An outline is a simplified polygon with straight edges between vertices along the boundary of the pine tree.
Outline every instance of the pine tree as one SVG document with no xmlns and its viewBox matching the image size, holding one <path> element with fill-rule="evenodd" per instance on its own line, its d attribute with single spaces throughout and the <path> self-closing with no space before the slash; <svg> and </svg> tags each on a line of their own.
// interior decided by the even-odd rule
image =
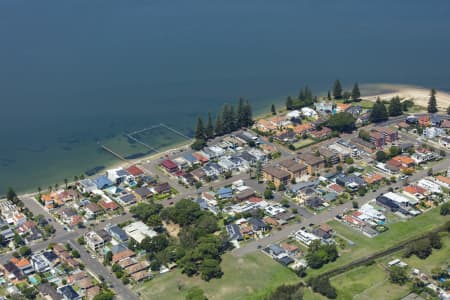
<svg viewBox="0 0 450 300">
<path fill-rule="evenodd" d="M 304 101 L 306 99 L 305 94 L 305 92 L 303 88 L 302 88 L 299 93 L 299 97 L 297 98 L 301 101 Z"/>
<path fill-rule="evenodd" d="M 341 84 L 339 80 L 336 80 L 333 86 L 333 95 L 334 99 L 341 99 L 342 97 L 342 88 Z"/>
<path fill-rule="evenodd" d="M 247 100 L 245 105 L 244 106 L 244 122 L 243 126 L 245 127 L 249 127 L 253 124 L 252 113 L 252 109 L 250 104 L 248 100 Z"/>
<path fill-rule="evenodd" d="M 203 124 L 202 118 L 199 116 L 198 118 L 197 125 L 195 133 L 195 139 L 192 145 L 191 146 L 192 149 L 197 150 L 201 150 L 205 145 L 206 147 L 205 130 Z"/>
<path fill-rule="evenodd" d="M 389 115 L 390 116 L 398 116 L 402 114 L 403 113 L 402 109 L 402 105 L 399 97 L 398 96 L 391 98 L 390 103 L 388 107 Z"/>
<path fill-rule="evenodd" d="M 384 121 L 388 119 L 388 113 L 385 106 L 381 101 L 379 97 L 372 108 L 372 110 L 370 116 L 370 121 L 373 122 L 379 122 Z"/>
<path fill-rule="evenodd" d="M 353 88 L 352 91 L 352 100 L 356 100 L 360 99 L 361 95 L 359 88 L 358 83 L 355 83 Z"/>
<path fill-rule="evenodd" d="M 223 131 L 224 134 L 229 133 L 232 131 L 232 121 L 230 117 L 229 107 L 227 103 L 223 106 L 222 113 Z"/>
<path fill-rule="evenodd" d="M 292 110 L 293 108 L 293 104 L 294 106 L 293 100 L 291 96 L 288 96 L 286 100 L 286 109 L 288 110 Z"/>
<path fill-rule="evenodd" d="M 219 113 L 216 117 L 215 130 L 214 128 L 215 134 L 215 135 L 219 136 L 223 135 L 223 125 L 222 121 L 221 116 Z"/>
<path fill-rule="evenodd" d="M 438 111 L 437 106 L 436 93 L 435 89 L 432 89 L 431 91 L 429 100 L 427 110 L 430 113 L 436 113 Z"/>
<path fill-rule="evenodd" d="M 244 102 L 243 98 L 240 97 L 238 100 L 237 115 L 236 117 L 237 121 L 237 127 L 241 127 L 244 126 L 244 116 L 245 118 L 244 111 Z"/>
<path fill-rule="evenodd" d="M 205 139 L 205 132 L 202 119 L 199 115 L 197 122 L 197 125 L 195 133 L 195 137 L 197 140 L 204 139 Z"/>
<path fill-rule="evenodd" d="M 207 139 L 212 138 L 214 135 L 214 126 L 213 128 L 211 113 L 208 113 L 208 119 L 207 124 L 205 130 L 205 134 Z"/>
<path fill-rule="evenodd" d="M 230 125 L 231 131 L 234 131 L 238 129 L 239 127 L 238 123 L 237 125 L 237 120 L 233 105 L 230 105 L 229 107 L 229 111 Z"/>
<path fill-rule="evenodd" d="M 272 115 L 276 115 L 276 109 L 274 104 L 272 104 L 271 107 L 271 111 Z"/>
<path fill-rule="evenodd" d="M 328 90 L 327 97 L 328 100 L 331 100 L 331 95 L 330 90 Z"/>
</svg>

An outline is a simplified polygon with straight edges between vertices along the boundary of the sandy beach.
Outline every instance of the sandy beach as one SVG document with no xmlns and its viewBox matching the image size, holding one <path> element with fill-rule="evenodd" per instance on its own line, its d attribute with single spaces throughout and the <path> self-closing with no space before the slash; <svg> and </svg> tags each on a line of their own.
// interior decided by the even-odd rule
<svg viewBox="0 0 450 300">
<path fill-rule="evenodd" d="M 362 86 L 363 94 L 365 89 L 369 96 L 361 97 L 365 100 L 374 101 L 379 97 L 383 100 L 390 100 L 393 96 L 398 96 L 404 99 L 410 99 L 414 100 L 415 104 L 420 106 L 427 107 L 431 89 L 418 86 L 407 85 L 393 84 L 367 84 Z M 450 93 L 438 90 L 436 96 L 438 109 L 445 112 L 450 104 Z"/>
</svg>

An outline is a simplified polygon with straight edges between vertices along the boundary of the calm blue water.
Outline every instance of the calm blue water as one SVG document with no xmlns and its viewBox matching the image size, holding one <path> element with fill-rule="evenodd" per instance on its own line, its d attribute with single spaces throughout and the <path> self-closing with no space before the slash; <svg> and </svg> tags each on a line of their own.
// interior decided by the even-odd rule
<svg viewBox="0 0 450 300">
<path fill-rule="evenodd" d="M 450 1 L 363 1 L 352 0 L 342 1 L 212 1 L 115 1 L 44 1 L 1 0 L 0 5 L 0 99 L 2 106 L 0 121 L 0 192 L 8 186 L 32 190 L 83 172 L 90 167 L 111 163 L 115 159 L 98 150 L 95 140 L 111 138 L 126 131 L 164 122 L 188 133 L 198 114 L 216 110 L 226 101 L 233 101 L 241 95 L 250 99 L 257 110 L 269 103 L 295 93 L 306 83 L 317 91 L 326 91 L 337 76 L 348 86 L 354 82 L 369 83 L 382 82 L 416 84 L 450 89 Z"/>
</svg>

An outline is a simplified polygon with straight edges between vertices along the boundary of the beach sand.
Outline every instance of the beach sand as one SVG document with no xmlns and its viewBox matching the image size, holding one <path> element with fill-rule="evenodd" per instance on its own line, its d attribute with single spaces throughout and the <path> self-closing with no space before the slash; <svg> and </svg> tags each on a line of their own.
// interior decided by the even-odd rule
<svg viewBox="0 0 450 300">
<path fill-rule="evenodd" d="M 416 105 L 427 107 L 430 95 L 430 89 L 418 86 L 407 85 L 393 84 L 367 84 L 362 86 L 363 94 L 365 90 L 369 96 L 363 96 L 362 99 L 364 100 L 375 101 L 379 96 L 381 100 L 390 100 L 393 96 L 398 96 L 404 99 L 412 99 Z M 438 109 L 445 112 L 450 104 L 450 93 L 445 92 L 443 91 L 437 90 L 436 96 Z"/>
</svg>

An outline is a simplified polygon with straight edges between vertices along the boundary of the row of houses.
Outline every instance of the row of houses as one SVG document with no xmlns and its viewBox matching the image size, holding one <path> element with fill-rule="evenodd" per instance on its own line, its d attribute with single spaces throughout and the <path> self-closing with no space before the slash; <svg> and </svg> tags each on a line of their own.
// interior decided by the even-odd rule
<svg viewBox="0 0 450 300">
<path fill-rule="evenodd" d="M 92 299 L 102 291 L 98 283 L 84 271 L 79 268 L 80 264 L 77 260 L 73 258 L 70 251 L 60 244 L 56 244 L 52 248 L 34 253 L 28 257 L 13 258 L 2 266 L 3 275 L 5 280 L 14 284 L 26 284 L 35 285 L 43 297 L 49 296 L 52 299 L 64 299 L 71 300 Z M 63 264 L 69 265 L 71 270 L 60 267 Z M 12 289 L 11 294 L 20 293 L 17 289 Z M 44 278 L 49 282 L 44 283 L 40 281 Z"/>
</svg>

